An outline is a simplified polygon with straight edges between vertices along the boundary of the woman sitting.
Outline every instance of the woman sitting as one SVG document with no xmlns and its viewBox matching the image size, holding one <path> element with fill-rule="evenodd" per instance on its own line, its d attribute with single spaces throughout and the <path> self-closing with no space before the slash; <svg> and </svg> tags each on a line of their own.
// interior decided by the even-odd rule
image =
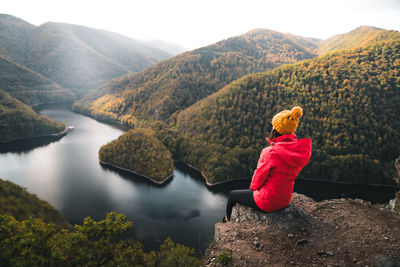
<svg viewBox="0 0 400 267">
<path fill-rule="evenodd" d="M 224 222 L 230 221 L 233 206 L 238 203 L 267 212 L 271 212 L 285 208 L 290 204 L 292 197 L 294 181 L 303 167 L 309 162 L 311 155 L 311 139 L 306 138 L 302 139 L 297 139 L 295 133 L 299 120 L 303 113 L 301 107 L 295 107 L 290 110 L 285 110 L 280 112 L 273 117 L 272 122 L 273 127 L 267 140 L 270 146 L 263 149 L 260 156 L 257 167 L 252 178 L 250 189 L 240 190 L 234 190 L 230 192 L 226 210 L 226 215 L 223 219 Z"/>
</svg>

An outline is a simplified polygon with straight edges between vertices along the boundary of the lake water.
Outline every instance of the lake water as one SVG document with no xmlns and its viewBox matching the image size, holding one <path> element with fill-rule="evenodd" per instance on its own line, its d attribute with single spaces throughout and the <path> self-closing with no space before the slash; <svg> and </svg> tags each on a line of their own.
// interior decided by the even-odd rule
<svg viewBox="0 0 400 267">
<path fill-rule="evenodd" d="M 228 192 L 233 189 L 248 188 L 249 181 L 233 182 L 210 188 L 205 186 L 199 174 L 179 163 L 174 171 L 173 179 L 161 187 L 136 176 L 101 166 L 98 161 L 98 151 L 101 146 L 121 135 L 124 131 L 116 127 L 102 123 L 88 117 L 72 112 L 65 105 L 49 105 L 42 107 L 40 113 L 51 118 L 64 122 L 69 126 L 74 126 L 74 130 L 63 137 L 42 138 L 19 142 L 9 145 L 0 145 L 0 178 L 9 180 L 28 189 L 28 191 L 49 202 L 72 224 L 80 224 L 84 217 L 90 216 L 97 220 L 104 219 L 106 213 L 113 211 L 124 213 L 133 223 L 133 228 L 127 235 L 143 243 L 146 251 L 157 248 L 168 236 L 175 241 L 187 245 L 203 252 L 213 238 L 215 223 L 220 221 L 224 215 Z M 321 182 L 297 181 L 295 191 L 306 194 L 317 200 L 341 197 L 358 197 L 374 202 L 383 203 L 394 197 L 395 188 L 332 184 Z"/>
</svg>

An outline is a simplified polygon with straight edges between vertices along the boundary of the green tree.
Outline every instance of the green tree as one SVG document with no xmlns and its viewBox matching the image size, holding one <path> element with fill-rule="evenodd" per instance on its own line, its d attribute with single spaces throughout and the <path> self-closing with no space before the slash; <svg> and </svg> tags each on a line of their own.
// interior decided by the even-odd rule
<svg viewBox="0 0 400 267">
<path fill-rule="evenodd" d="M 158 251 L 153 251 L 148 254 L 144 253 L 141 244 L 131 239 L 123 239 L 122 235 L 133 225 L 123 214 L 112 212 L 107 215 L 106 219 L 99 221 L 94 221 L 89 217 L 84 219 L 83 225 L 75 225 L 73 229 L 60 229 L 51 223 L 46 223 L 42 220 L 30 217 L 26 220 L 20 221 L 7 214 L 0 216 L 0 266 L 127 266 L 201 266 L 201 260 L 195 257 L 195 250 L 180 244 L 175 244 L 169 237 L 162 245 Z"/>
</svg>

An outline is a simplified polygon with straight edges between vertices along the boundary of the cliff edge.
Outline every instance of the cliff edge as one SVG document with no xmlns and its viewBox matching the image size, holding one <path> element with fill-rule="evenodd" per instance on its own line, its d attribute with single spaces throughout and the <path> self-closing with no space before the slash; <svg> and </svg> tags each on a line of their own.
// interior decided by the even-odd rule
<svg viewBox="0 0 400 267">
<path fill-rule="evenodd" d="M 362 200 L 339 199 L 317 202 L 303 195 L 294 193 L 291 205 L 286 209 L 271 213 L 267 213 L 251 210 L 244 206 L 236 205 L 233 210 L 231 222 L 215 224 L 215 240 L 206 252 L 205 261 L 205 266 L 400 266 L 400 220 L 392 211 L 381 210 Z"/>
</svg>

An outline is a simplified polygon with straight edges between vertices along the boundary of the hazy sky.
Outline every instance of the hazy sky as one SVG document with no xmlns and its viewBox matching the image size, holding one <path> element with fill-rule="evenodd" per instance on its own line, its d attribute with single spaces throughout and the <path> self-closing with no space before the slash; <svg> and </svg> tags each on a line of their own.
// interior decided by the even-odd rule
<svg viewBox="0 0 400 267">
<path fill-rule="evenodd" d="M 361 25 L 368 25 L 386 29 L 400 30 L 400 0 L 195 0 L 105 0 L 1 0 L 0 7 L 0 13 L 9 14 L 16 16 L 37 26 L 48 21 L 63 22 L 114 31 L 136 39 L 158 39 L 177 43 L 191 49 L 207 45 L 229 37 L 242 34 L 254 28 L 263 28 L 300 35 L 306 37 L 313 37 L 324 39 L 336 34 L 347 32 Z"/>
</svg>

